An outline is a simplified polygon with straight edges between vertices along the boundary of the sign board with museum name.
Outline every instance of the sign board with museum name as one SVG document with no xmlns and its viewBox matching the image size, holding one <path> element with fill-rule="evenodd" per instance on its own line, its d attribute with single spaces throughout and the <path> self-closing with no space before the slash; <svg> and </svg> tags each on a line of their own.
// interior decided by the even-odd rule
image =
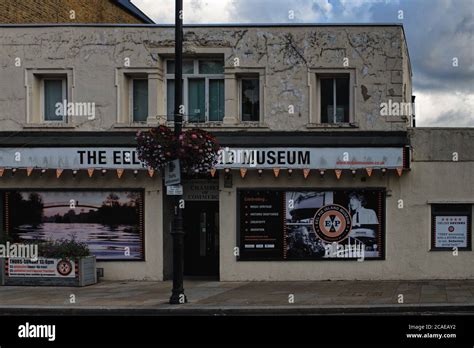
<svg viewBox="0 0 474 348">
<path fill-rule="evenodd" d="M 88 147 L 74 148 L 51 147 L 49 148 L 0 148 L 0 162 L 2 167 L 21 168 L 82 169 L 96 168 L 107 169 L 146 169 L 146 166 L 138 160 L 137 153 L 135 148 L 112 148 L 102 147 L 92 148 Z"/>
<path fill-rule="evenodd" d="M 75 262 L 70 260 L 53 259 L 43 258 L 34 259 L 20 258 L 8 258 L 6 262 L 6 275 L 9 277 L 26 277 L 30 278 L 33 277 L 42 278 L 46 277 L 61 278 L 73 278 L 76 276 L 75 267 Z"/>
<path fill-rule="evenodd" d="M 215 168 L 252 168 L 261 169 L 280 168 L 303 169 L 355 169 L 359 168 L 363 169 L 368 168 L 404 168 L 405 160 L 405 148 L 401 147 L 391 147 L 337 148 L 292 148 L 224 148 L 219 153 L 218 164 Z"/>
<path fill-rule="evenodd" d="M 277 168 L 311 169 L 404 168 L 406 148 L 402 147 L 335 147 L 313 148 L 277 147 L 275 148 L 222 148 L 219 152 L 215 169 L 232 168 L 266 169 Z M 37 148 L 0 148 L 0 161 L 2 168 L 33 168 L 78 169 L 100 168 L 105 169 L 145 169 L 146 165 L 138 160 L 136 149 L 132 147 L 39 147 Z"/>
</svg>

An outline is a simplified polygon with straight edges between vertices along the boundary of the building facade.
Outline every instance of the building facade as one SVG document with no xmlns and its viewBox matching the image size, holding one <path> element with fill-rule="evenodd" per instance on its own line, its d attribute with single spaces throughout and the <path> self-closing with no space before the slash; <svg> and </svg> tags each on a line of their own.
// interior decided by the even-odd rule
<svg viewBox="0 0 474 348">
<path fill-rule="evenodd" d="M 412 75 L 404 31 L 401 25 L 378 25 L 202 25 L 185 27 L 184 76 L 185 129 L 200 127 L 214 133 L 223 148 L 213 173 L 186 178 L 184 186 L 185 210 L 185 274 L 192 276 L 214 276 L 226 281 L 259 280 L 394 279 L 460 279 L 473 278 L 472 221 L 474 158 L 473 129 L 413 128 Z M 87 241 L 107 279 L 169 279 L 172 265 L 170 229 L 172 204 L 161 174 L 145 168 L 136 157 L 136 132 L 161 124 L 173 125 L 174 55 L 174 28 L 162 25 L 148 26 L 121 25 L 109 26 L 66 25 L 28 26 L 17 25 L 0 27 L 0 107 L 0 182 L 3 234 L 15 240 L 73 238 Z"/>
</svg>

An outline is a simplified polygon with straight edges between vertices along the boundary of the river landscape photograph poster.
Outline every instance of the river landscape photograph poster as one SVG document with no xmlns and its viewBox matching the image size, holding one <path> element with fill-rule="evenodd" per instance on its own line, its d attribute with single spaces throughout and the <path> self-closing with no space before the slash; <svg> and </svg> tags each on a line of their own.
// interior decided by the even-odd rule
<svg viewBox="0 0 474 348">
<path fill-rule="evenodd" d="M 34 241 L 52 241 L 64 239 L 74 239 L 79 242 L 85 242 L 88 246 L 92 255 L 96 256 L 97 260 L 144 260 L 143 197 L 143 192 L 139 190 L 130 190 L 56 191 L 16 190 L 4 192 L 6 230 L 15 243 Z"/>
</svg>

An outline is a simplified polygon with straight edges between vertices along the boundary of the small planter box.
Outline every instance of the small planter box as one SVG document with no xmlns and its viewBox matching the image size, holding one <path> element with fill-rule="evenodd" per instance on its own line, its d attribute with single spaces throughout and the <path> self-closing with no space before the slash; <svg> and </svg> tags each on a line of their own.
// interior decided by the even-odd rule
<svg viewBox="0 0 474 348">
<path fill-rule="evenodd" d="M 31 259 L 15 258 L 4 259 L 0 257 L 0 285 L 23 286 L 60 286 L 81 287 L 97 283 L 96 262 L 95 256 L 88 256 L 86 257 L 74 258 L 63 260 L 59 259 L 43 258 L 33 261 Z"/>
</svg>

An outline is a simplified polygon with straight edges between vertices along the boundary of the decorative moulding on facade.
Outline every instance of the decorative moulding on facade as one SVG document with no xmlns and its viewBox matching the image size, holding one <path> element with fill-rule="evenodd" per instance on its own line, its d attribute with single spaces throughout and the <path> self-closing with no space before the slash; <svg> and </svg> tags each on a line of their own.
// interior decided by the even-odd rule
<svg viewBox="0 0 474 348">
<path fill-rule="evenodd" d="M 27 124 L 23 125 L 23 128 L 28 129 L 54 129 L 75 129 L 76 127 L 75 125 L 58 123 L 49 123 L 47 124 L 41 123 L 37 124 Z"/>
<path fill-rule="evenodd" d="M 323 123 L 315 124 L 311 123 L 306 125 L 307 128 L 319 128 L 324 129 L 329 128 L 333 129 L 344 128 L 359 128 L 359 123 L 357 122 L 353 122 L 349 123 L 345 123 L 331 124 Z"/>
</svg>

